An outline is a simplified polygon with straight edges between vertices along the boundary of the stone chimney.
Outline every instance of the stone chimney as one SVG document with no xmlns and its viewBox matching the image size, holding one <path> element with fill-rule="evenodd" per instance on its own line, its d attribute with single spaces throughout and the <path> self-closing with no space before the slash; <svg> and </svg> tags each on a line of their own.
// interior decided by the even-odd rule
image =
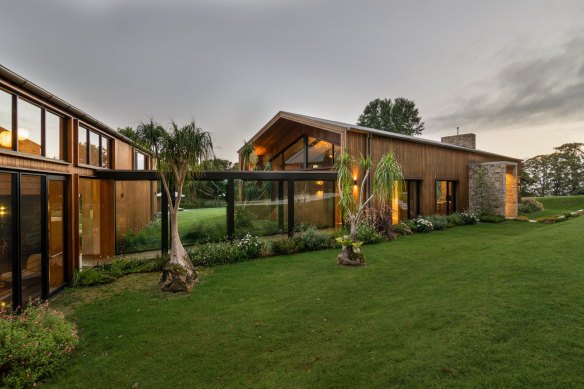
<svg viewBox="0 0 584 389">
<path fill-rule="evenodd" d="M 442 137 L 440 142 L 455 145 L 471 149 L 476 149 L 476 135 L 473 133 L 464 134 Z"/>
</svg>

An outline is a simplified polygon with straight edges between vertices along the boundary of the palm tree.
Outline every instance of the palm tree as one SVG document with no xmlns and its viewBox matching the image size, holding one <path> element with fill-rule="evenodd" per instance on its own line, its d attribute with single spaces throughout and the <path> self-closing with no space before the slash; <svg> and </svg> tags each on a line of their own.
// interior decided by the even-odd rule
<svg viewBox="0 0 584 389">
<path fill-rule="evenodd" d="M 375 200 L 377 206 L 390 204 L 396 188 L 402 185 L 403 177 L 401 167 L 392 151 L 385 154 L 381 157 L 373 175 L 373 184 L 371 194 L 366 199 L 365 194 L 365 186 L 371 174 L 372 162 L 371 158 L 362 156 L 356 161 L 345 151 L 339 155 L 335 162 L 335 168 L 337 172 L 337 185 L 339 196 L 339 206 L 343 213 L 346 222 L 350 227 L 350 235 L 339 240 L 343 246 L 343 251 L 339 256 L 339 263 L 355 265 L 364 263 L 364 259 L 358 248 L 362 242 L 357 242 L 357 231 L 365 210 Z M 359 167 L 365 172 L 361 182 L 360 189 L 358 197 L 353 194 L 353 187 L 357 183 L 350 171 L 354 162 L 358 162 Z M 353 246 L 357 249 L 354 254 Z"/>
<path fill-rule="evenodd" d="M 159 173 L 163 188 L 168 200 L 170 211 L 171 246 L 168 261 L 163 270 L 159 283 L 160 290 L 173 292 L 190 291 L 197 281 L 198 276 L 196 270 L 190 261 L 181 241 L 178 228 L 178 214 L 186 179 L 197 176 L 203 169 L 203 162 L 213 157 L 213 145 L 210 133 L 196 126 L 195 121 L 180 127 L 173 121 L 169 130 L 151 120 L 149 123 L 142 123 L 137 129 L 137 137 L 140 143 L 150 151 L 156 161 L 156 168 Z M 172 187 L 177 193 L 174 199 L 171 195 Z"/>
</svg>

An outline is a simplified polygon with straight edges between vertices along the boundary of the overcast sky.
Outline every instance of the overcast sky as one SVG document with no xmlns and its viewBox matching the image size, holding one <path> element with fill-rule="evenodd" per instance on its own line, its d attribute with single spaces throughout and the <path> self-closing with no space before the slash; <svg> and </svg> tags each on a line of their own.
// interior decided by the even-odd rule
<svg viewBox="0 0 584 389">
<path fill-rule="evenodd" d="M 354 123 L 366 104 L 376 97 L 393 98 L 402 96 L 415 101 L 426 124 L 423 137 L 439 140 L 440 136 L 454 134 L 458 125 L 462 132 L 476 132 L 478 148 L 521 158 L 552 151 L 553 147 L 567 142 L 584 141 L 584 0 L 435 1 L 259 0 L 0 0 L 0 63 L 111 126 L 132 126 L 151 117 L 166 125 L 172 118 L 181 123 L 194 118 L 200 126 L 212 132 L 218 156 L 235 160 L 235 150 L 280 110 Z"/>
</svg>

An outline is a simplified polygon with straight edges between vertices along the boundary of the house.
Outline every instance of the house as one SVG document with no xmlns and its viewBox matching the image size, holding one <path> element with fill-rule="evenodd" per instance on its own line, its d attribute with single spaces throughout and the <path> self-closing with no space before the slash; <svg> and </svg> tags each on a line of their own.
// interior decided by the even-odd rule
<svg viewBox="0 0 584 389">
<path fill-rule="evenodd" d="M 141 228 L 158 212 L 156 198 L 156 183 L 151 181 L 119 181 L 98 178 L 99 173 L 110 171 L 147 169 L 149 165 L 148 155 L 115 130 L 68 103 L 4 67 L 0 66 L 0 305 L 21 305 L 30 299 L 50 297 L 71 281 L 75 270 L 92 265 L 116 253 L 116 237 L 131 229 Z"/>
<path fill-rule="evenodd" d="M 371 156 L 374 167 L 381 156 L 391 150 L 402 167 L 405 180 L 394 199 L 392 218 L 394 222 L 422 215 L 440 214 L 444 215 L 477 208 L 480 197 L 477 172 L 484 171 L 485 179 L 493 191 L 494 213 L 509 217 L 517 217 L 519 159 L 475 149 L 476 139 L 475 134 L 465 134 L 445 137 L 439 142 L 345 123 L 286 112 L 279 112 L 251 138 L 261 167 L 270 162 L 272 170 L 297 171 L 330 170 L 341 150 L 347 150 L 352 157 L 357 158 L 362 155 Z M 364 173 L 355 165 L 353 172 L 356 193 Z M 240 166 L 246 170 L 243 155 L 243 149 L 239 149 Z M 315 193 L 318 189 L 314 182 L 311 189 Z M 337 223 L 341 221 L 337 213 Z"/>
</svg>

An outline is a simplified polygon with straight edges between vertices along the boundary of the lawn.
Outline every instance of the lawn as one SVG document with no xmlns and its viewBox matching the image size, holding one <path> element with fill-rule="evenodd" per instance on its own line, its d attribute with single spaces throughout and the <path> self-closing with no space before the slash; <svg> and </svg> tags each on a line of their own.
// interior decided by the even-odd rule
<svg viewBox="0 0 584 389">
<path fill-rule="evenodd" d="M 563 215 L 567 211 L 574 211 L 584 209 L 584 195 L 579 195 L 575 196 L 542 197 L 535 198 L 544 205 L 544 210 L 542 211 L 525 214 L 531 219 L 535 219 L 540 217 L 557 216 Z"/>
<path fill-rule="evenodd" d="M 130 387 L 137 382 L 139 388 L 178 387 L 430 387 L 434 386 L 477 387 L 583 387 L 584 341 L 584 271 L 583 243 L 584 216 L 554 225 L 511 222 L 460 227 L 445 231 L 407 237 L 388 243 L 365 246 L 368 265 L 361 268 L 341 268 L 335 264 L 336 249 L 221 266 L 202 272 L 202 281 L 192 294 L 163 294 L 156 289 L 157 274 L 133 275 L 107 286 L 68 290 L 52 303 L 78 324 L 81 342 L 70 363 L 45 387 Z"/>
</svg>

